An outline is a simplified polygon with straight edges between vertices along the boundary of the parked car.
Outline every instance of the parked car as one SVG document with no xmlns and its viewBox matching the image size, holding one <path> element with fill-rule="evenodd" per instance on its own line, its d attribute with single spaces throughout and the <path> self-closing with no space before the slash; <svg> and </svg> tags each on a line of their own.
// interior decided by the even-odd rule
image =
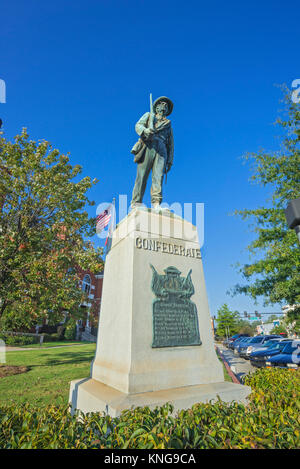
<svg viewBox="0 0 300 469">
<path fill-rule="evenodd" d="M 271 338 L 277 338 L 281 337 L 277 335 L 259 335 L 261 336 L 256 336 L 251 338 L 249 341 L 245 341 L 245 343 L 243 343 L 239 349 L 239 354 L 242 358 L 249 359 L 249 355 L 247 353 L 248 347 L 252 347 L 258 346 L 261 345 Z M 253 349 L 254 348 L 251 349 L 249 348 L 249 354 Z"/>
<path fill-rule="evenodd" d="M 235 343 L 238 343 L 241 338 L 235 338 L 237 339 L 228 341 L 228 343 L 227 347 L 230 349 L 232 349 Z"/>
<path fill-rule="evenodd" d="M 272 338 L 268 338 L 264 339 L 261 343 L 254 343 L 249 346 L 246 351 L 246 358 L 249 358 L 251 353 L 254 351 L 259 350 L 261 350 L 272 345 L 275 342 L 281 340 L 280 336 L 273 336 Z"/>
<path fill-rule="evenodd" d="M 227 341 L 227 347 L 232 348 L 232 345 L 238 340 L 244 337 L 248 337 L 248 334 L 235 334 L 234 336 L 230 337 Z"/>
<path fill-rule="evenodd" d="M 287 344 L 286 344 L 282 351 L 278 354 L 270 358 L 266 362 L 266 367 L 298 368 L 300 364 L 300 340 L 292 340 Z"/>
<path fill-rule="evenodd" d="M 280 354 L 285 347 L 291 340 L 285 339 L 280 339 L 278 340 L 274 340 L 266 342 L 266 345 L 262 348 L 258 350 L 254 350 L 254 351 L 250 353 L 250 362 L 252 366 L 259 367 L 263 367 L 266 365 L 266 361 L 272 357 L 276 355 Z"/>
<path fill-rule="evenodd" d="M 266 341 L 261 344 L 255 344 L 258 346 L 253 347 L 249 354 L 251 357 L 252 352 L 260 351 L 261 350 L 265 350 L 265 349 L 270 347 L 276 343 L 280 343 L 289 341 L 290 339 L 280 337 L 276 337 Z"/>
<path fill-rule="evenodd" d="M 232 349 L 233 349 L 236 344 L 241 342 L 242 340 L 250 338 L 249 337 L 248 333 L 247 335 L 245 334 L 241 334 L 240 337 L 236 338 L 235 340 L 230 342 L 229 344 L 229 348 Z"/>
<path fill-rule="evenodd" d="M 234 349 L 234 353 L 238 353 L 238 355 L 240 350 L 247 342 L 248 344 L 253 337 L 246 337 L 242 339 L 245 339 L 243 340 L 242 340 L 238 343 L 236 344 Z"/>
<path fill-rule="evenodd" d="M 273 337 L 269 339 L 268 339 L 261 344 L 256 344 L 255 349 L 258 350 L 263 349 L 269 347 L 275 343 L 276 342 L 282 341 L 284 339 L 280 339 L 282 338 L 275 336 L 277 337 Z"/>
<path fill-rule="evenodd" d="M 228 347 L 230 339 L 228 338 L 224 340 L 222 341 L 224 342 L 222 342 L 224 346 Z"/>
<path fill-rule="evenodd" d="M 232 347 L 235 354 L 238 354 L 239 348 L 240 347 L 241 347 L 244 342 L 245 344 L 245 342 L 250 340 L 250 337 L 243 337 L 239 339 L 234 342 Z"/>
</svg>

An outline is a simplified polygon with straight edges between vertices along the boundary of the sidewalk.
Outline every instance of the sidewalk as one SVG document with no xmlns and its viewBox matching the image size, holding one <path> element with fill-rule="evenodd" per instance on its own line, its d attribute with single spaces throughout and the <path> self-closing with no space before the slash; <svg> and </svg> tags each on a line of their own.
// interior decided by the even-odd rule
<svg viewBox="0 0 300 469">
<path fill-rule="evenodd" d="M 229 365 L 234 374 L 236 375 L 239 380 L 244 376 L 251 372 L 257 371 L 256 370 L 256 368 L 251 365 L 249 360 L 246 360 L 234 354 L 232 350 L 227 348 L 221 344 L 217 343 L 216 346 L 219 350 L 222 355 Z"/>
<path fill-rule="evenodd" d="M 68 344 L 48 347 L 42 346 L 44 347 L 22 347 L 6 346 L 5 349 L 6 352 L 14 351 L 21 351 L 40 350 L 46 350 L 59 348 L 66 347 L 70 347 L 87 345 L 87 343 L 84 343 L 80 344 Z"/>
</svg>

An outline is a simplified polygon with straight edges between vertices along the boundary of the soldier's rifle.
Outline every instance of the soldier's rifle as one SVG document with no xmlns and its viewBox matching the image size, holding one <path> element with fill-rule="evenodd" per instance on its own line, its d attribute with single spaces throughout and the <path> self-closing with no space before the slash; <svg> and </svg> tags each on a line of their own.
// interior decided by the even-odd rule
<svg viewBox="0 0 300 469">
<path fill-rule="evenodd" d="M 153 133 L 155 132 L 154 125 L 154 113 L 153 106 L 152 93 L 150 93 L 150 111 L 149 126 L 149 130 L 150 128 L 153 132 Z M 164 163 L 164 167 L 163 174 L 165 177 L 165 183 L 167 183 L 167 165 L 168 155 Z"/>
</svg>

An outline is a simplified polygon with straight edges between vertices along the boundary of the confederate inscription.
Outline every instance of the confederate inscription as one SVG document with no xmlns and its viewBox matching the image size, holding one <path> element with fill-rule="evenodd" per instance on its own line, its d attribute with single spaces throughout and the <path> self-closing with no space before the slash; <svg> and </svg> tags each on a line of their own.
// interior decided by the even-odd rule
<svg viewBox="0 0 300 469">
<path fill-rule="evenodd" d="M 159 275 L 155 268 L 150 264 L 153 272 L 152 283 L 152 290 L 157 298 L 153 302 L 153 341 L 152 348 L 163 347 L 188 346 L 197 345 L 201 345 L 199 332 L 197 310 L 196 305 L 189 299 L 194 293 L 194 287 L 191 278 L 192 269 L 185 278 L 179 275 L 182 273 L 176 268 L 171 266 L 164 270 L 165 275 Z"/>
<path fill-rule="evenodd" d="M 136 248 L 141 249 L 159 252 L 187 257 L 198 259 L 201 259 L 201 254 L 200 249 L 188 248 L 184 247 L 184 246 L 172 243 L 160 241 L 160 240 L 137 237 L 135 240 L 135 244 Z"/>
</svg>

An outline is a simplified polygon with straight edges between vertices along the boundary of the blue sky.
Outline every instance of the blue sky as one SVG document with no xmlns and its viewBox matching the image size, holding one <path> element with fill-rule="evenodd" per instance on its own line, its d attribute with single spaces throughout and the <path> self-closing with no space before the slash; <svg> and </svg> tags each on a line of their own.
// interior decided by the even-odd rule
<svg viewBox="0 0 300 469">
<path fill-rule="evenodd" d="M 245 248 L 252 238 L 247 223 L 228 215 L 236 209 L 253 208 L 264 204 L 269 191 L 248 183 L 250 172 L 240 159 L 244 152 L 278 148 L 278 129 L 273 124 L 281 107 L 281 90 L 275 85 L 285 83 L 290 86 L 294 79 L 300 78 L 299 61 L 299 1 L 215 1 L 211 2 L 193 1 L 84 0 L 53 0 L 47 3 L 36 0 L 1 2 L 0 35 L 0 78 L 6 81 L 8 102 L 0 105 L 0 116 L 3 120 L 6 136 L 10 138 L 26 126 L 33 139 L 47 139 L 63 152 L 71 152 L 71 163 L 83 165 L 83 174 L 99 178 L 99 183 L 90 192 L 90 196 L 97 204 L 126 193 L 130 202 L 136 169 L 129 151 L 136 140 L 134 124 L 141 115 L 148 110 L 150 91 L 154 98 L 165 94 L 175 102 L 172 118 L 175 143 L 174 164 L 165 189 L 165 199 L 168 203 L 201 202 L 205 203 L 205 242 L 202 252 L 211 314 L 225 302 L 239 311 L 280 311 L 278 306 L 263 308 L 245 296 L 231 297 L 225 293 L 241 278 L 232 266 L 237 262 L 245 262 L 249 259 Z M 149 186 L 145 201 L 149 204 Z"/>
</svg>

